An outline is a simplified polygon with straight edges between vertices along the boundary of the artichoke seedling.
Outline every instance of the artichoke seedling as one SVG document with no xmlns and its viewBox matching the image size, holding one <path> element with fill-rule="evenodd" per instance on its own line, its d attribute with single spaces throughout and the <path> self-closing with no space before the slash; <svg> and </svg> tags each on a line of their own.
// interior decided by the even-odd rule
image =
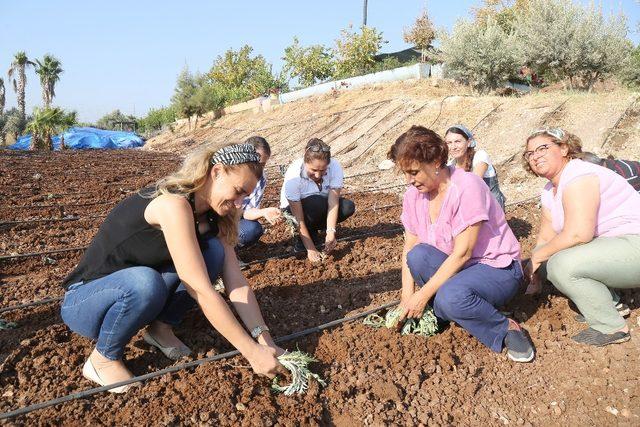
<svg viewBox="0 0 640 427">
<path fill-rule="evenodd" d="M 282 215 L 292 237 L 295 237 L 298 233 L 299 227 L 299 223 L 297 219 L 290 213 L 286 210 L 282 210 Z"/>
<path fill-rule="evenodd" d="M 428 337 L 436 334 L 439 330 L 437 320 L 432 308 L 428 307 L 424 312 L 420 319 L 410 318 L 406 319 L 401 329 L 401 334 L 406 335 L 413 334 Z M 384 317 L 374 313 L 366 317 L 363 322 L 366 325 L 378 328 L 385 327 L 390 329 L 395 328 L 398 323 L 401 312 L 400 308 L 397 307 L 388 311 Z"/>
<path fill-rule="evenodd" d="M 325 386 L 325 381 L 321 379 L 319 375 L 312 373 L 308 368 L 308 364 L 318 361 L 310 355 L 300 351 L 288 352 L 278 357 L 279 362 L 288 370 L 291 372 L 292 379 L 290 384 L 285 386 L 279 385 L 277 375 L 272 382 L 272 389 L 277 392 L 283 392 L 287 397 L 295 393 L 302 394 L 307 391 L 310 378 L 314 378 L 320 385 Z"/>
</svg>

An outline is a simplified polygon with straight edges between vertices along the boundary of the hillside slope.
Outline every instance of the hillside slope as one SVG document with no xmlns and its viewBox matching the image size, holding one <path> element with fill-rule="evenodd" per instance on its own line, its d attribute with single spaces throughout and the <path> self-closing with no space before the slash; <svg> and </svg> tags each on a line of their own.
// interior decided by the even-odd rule
<svg viewBox="0 0 640 427">
<path fill-rule="evenodd" d="M 195 130 L 193 120 L 190 128 L 186 120 L 177 121 L 172 132 L 166 132 L 148 141 L 144 149 L 186 153 L 200 144 L 238 142 L 252 135 L 266 136 L 272 146 L 274 164 L 284 164 L 301 155 L 305 142 L 312 137 L 320 137 L 332 146 L 333 153 L 351 174 L 372 170 L 385 158 L 386 152 L 396 137 L 413 124 L 424 125 L 442 133 L 452 124 L 461 123 L 473 128 L 481 148 L 487 150 L 498 167 L 503 190 L 511 202 L 536 194 L 543 182 L 525 174 L 519 163 L 525 137 L 534 129 L 544 126 L 560 126 L 580 136 L 586 149 L 602 155 L 636 159 L 640 158 L 640 94 L 621 89 L 600 93 L 591 93 L 558 91 L 532 94 L 520 97 L 474 96 L 467 89 L 450 83 L 412 80 L 373 86 L 315 97 L 279 106 L 268 112 L 243 112 L 224 116 L 215 120 L 208 116 L 200 119 Z M 397 181 L 401 178 L 389 170 L 375 179 L 381 183 Z"/>
</svg>

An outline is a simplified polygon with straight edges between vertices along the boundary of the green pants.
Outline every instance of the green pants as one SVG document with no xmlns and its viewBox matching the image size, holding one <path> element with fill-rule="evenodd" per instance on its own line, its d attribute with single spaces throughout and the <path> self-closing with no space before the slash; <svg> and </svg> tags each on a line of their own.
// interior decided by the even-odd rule
<svg viewBox="0 0 640 427">
<path fill-rule="evenodd" d="M 612 288 L 631 288 L 640 287 L 640 235 L 625 235 L 616 237 L 598 237 L 587 243 L 563 250 L 553 255 L 548 261 L 546 267 L 547 278 L 556 288 L 573 301 L 591 327 L 603 333 L 612 333 L 625 327 L 625 322 L 616 309 L 617 297 Z"/>
</svg>

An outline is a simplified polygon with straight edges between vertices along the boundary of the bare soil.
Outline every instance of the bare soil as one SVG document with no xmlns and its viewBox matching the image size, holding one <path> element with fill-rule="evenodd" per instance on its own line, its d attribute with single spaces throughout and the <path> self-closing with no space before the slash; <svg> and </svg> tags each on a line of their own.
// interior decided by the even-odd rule
<svg viewBox="0 0 640 427">
<path fill-rule="evenodd" d="M 8 425 L 150 424 L 157 425 L 487 425 L 640 425 L 639 342 L 637 337 L 640 291 L 626 291 L 622 299 L 631 306 L 632 339 L 628 343 L 597 349 L 574 344 L 569 338 L 584 327 L 573 320 L 574 313 L 565 299 L 548 287 L 542 295 L 531 298 L 519 294 L 507 307 L 529 332 L 538 353 L 532 364 L 516 364 L 482 346 L 464 330 L 455 325 L 428 339 L 368 328 L 358 321 L 284 344 L 286 348 L 306 350 L 320 360 L 311 368 L 328 381 L 324 389 L 313 383 L 307 395 L 290 397 L 272 394 L 268 380 L 254 376 L 241 356 L 150 380 L 124 396 L 105 393 L 34 412 L 2 423 Z M 274 336 L 281 336 L 374 307 L 398 298 L 402 236 L 396 232 L 339 243 L 337 250 L 322 266 L 312 266 L 302 257 L 290 256 L 253 265 L 246 271 Z M 108 152 L 73 152 L 45 154 L 1 152 L 0 157 L 0 222 L 65 216 L 61 212 L 80 216 L 101 215 L 125 195 L 147 185 L 176 167 L 180 160 L 177 156 L 146 151 Z M 0 413 L 94 387 L 81 376 L 81 366 L 92 348 L 91 342 L 70 332 L 60 319 L 58 303 L 3 313 L 2 318 L 19 323 L 18 329 L 0 330 Z M 80 258 L 80 251 L 0 261 L 0 308 L 62 294 L 60 282 Z M 99 226 L 101 219 L 75 221 L 0 225 L 0 255 L 87 245 Z M 356 201 L 358 212 L 339 227 L 338 235 L 356 237 L 365 232 L 394 229 L 399 225 L 400 207 L 377 208 L 398 202 L 398 193 L 355 193 L 348 195 Z M 208 323 L 199 310 L 193 310 L 176 332 L 194 351 L 193 360 L 232 349 Z M 536 201 L 508 208 L 507 217 L 527 256 L 535 241 L 538 213 Z M 138 376 L 175 364 L 144 343 L 138 334 L 126 349 L 126 364 Z M 260 243 L 239 255 L 245 261 L 286 254 L 289 238 L 284 225 L 270 227 Z M 278 180 L 275 173 L 266 199 L 277 200 Z M 375 177 L 369 181 L 381 187 L 389 182 Z M 93 202 L 109 202 L 102 205 L 77 206 Z"/>
</svg>

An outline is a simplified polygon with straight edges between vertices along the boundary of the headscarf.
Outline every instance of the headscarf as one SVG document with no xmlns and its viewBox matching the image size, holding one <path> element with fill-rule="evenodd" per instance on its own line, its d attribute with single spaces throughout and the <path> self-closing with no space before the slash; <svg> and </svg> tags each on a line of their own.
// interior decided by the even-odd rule
<svg viewBox="0 0 640 427">
<path fill-rule="evenodd" d="M 212 164 L 235 165 L 260 161 L 260 156 L 252 145 L 248 144 L 234 144 L 222 148 L 214 153 L 210 161 Z"/>
<path fill-rule="evenodd" d="M 457 124 L 450 127 L 449 128 L 446 133 L 447 133 L 453 129 L 456 129 L 464 133 L 469 142 L 469 147 L 471 148 L 475 148 L 477 144 L 477 143 L 472 133 L 468 128 L 463 125 L 459 124 Z"/>
</svg>

